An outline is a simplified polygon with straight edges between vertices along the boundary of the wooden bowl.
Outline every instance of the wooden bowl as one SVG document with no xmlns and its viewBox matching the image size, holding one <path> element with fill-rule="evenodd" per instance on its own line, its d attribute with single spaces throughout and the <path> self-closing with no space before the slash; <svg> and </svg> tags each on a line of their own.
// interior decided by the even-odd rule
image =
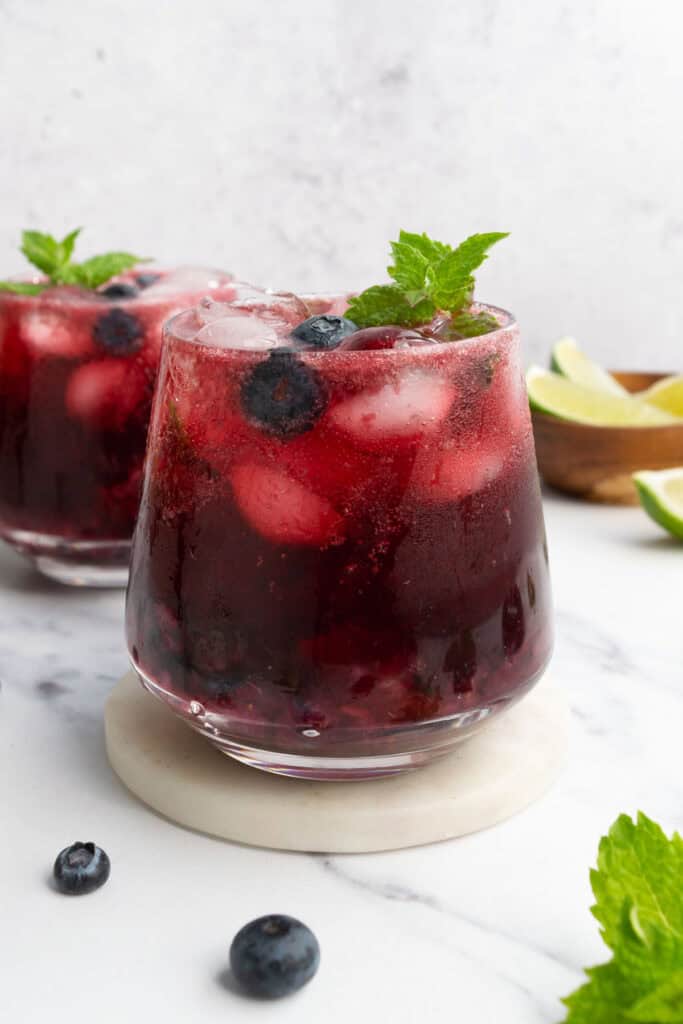
<svg viewBox="0 0 683 1024">
<path fill-rule="evenodd" d="M 635 504 L 639 500 L 630 473 L 643 469 L 662 469 L 683 465 L 683 419 L 680 424 L 638 427 L 596 426 L 572 422 L 534 411 L 532 418 L 539 471 L 546 483 L 559 490 L 577 495 L 587 500 L 621 504 Z M 631 393 L 642 390 L 668 375 L 662 373 L 614 372 L 613 376 Z"/>
</svg>

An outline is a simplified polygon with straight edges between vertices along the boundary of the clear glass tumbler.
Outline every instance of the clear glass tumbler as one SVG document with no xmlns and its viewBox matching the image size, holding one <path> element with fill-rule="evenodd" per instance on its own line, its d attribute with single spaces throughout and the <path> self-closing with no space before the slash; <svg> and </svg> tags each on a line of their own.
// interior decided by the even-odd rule
<svg viewBox="0 0 683 1024">
<path fill-rule="evenodd" d="M 143 685 L 228 755 L 268 771 L 315 779 L 360 779 L 409 770 L 444 754 L 526 693 L 541 676 L 552 650 L 551 601 L 542 509 L 516 323 L 506 311 L 484 306 L 500 326 L 481 338 L 441 342 L 438 325 L 415 331 L 377 328 L 326 352 L 298 348 L 289 335 L 292 325 L 321 307 L 321 300 L 283 298 L 280 312 L 272 299 L 238 317 L 230 306 L 207 305 L 178 315 L 167 325 L 150 435 L 141 509 L 134 542 L 127 606 L 127 633 L 131 659 Z"/>
<path fill-rule="evenodd" d="M 159 358 L 162 324 L 169 316 L 210 292 L 229 298 L 232 293 L 231 275 L 202 268 L 182 268 L 174 270 L 130 271 L 98 291 L 75 287 L 49 287 L 34 297 L 0 291 L 0 537 L 31 558 L 41 572 L 64 583 L 112 586 L 125 585 L 133 530 L 138 504 L 147 429 Z"/>
</svg>

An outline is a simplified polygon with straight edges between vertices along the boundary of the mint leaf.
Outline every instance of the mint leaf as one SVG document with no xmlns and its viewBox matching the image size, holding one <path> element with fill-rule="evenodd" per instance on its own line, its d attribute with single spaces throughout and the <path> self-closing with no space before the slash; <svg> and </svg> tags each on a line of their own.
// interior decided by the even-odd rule
<svg viewBox="0 0 683 1024">
<path fill-rule="evenodd" d="M 568 1010 L 564 1024 L 629 1024 L 629 1019 L 626 1015 L 628 1008 L 637 997 L 637 992 L 622 975 L 614 963 L 608 963 L 586 971 L 589 980 L 571 995 L 562 1000 Z"/>
<path fill-rule="evenodd" d="M 405 326 L 415 326 L 428 321 L 438 309 L 454 314 L 462 311 L 471 303 L 475 284 L 473 273 L 487 257 L 488 248 L 508 235 L 498 232 L 472 235 L 456 249 L 423 235 L 401 231 L 397 242 L 391 242 L 393 262 L 387 269 L 395 284 L 376 286 L 368 289 L 355 299 L 349 307 L 348 314 L 360 327 L 394 324 Z M 463 330 L 458 332 L 462 336 L 475 336 L 492 330 L 491 321 L 473 314 L 469 321 L 463 320 Z"/>
<path fill-rule="evenodd" d="M 432 240 L 424 233 L 420 235 L 401 230 L 399 233 L 399 243 L 406 244 L 420 252 L 425 258 L 429 264 L 434 264 L 438 262 L 448 253 L 452 251 L 452 247 L 444 243 Z"/>
<path fill-rule="evenodd" d="M 79 264 L 72 264 L 69 268 L 70 283 L 75 283 L 87 288 L 94 289 L 108 280 L 142 262 L 147 262 L 143 259 L 127 252 L 113 252 L 92 257 Z"/>
<path fill-rule="evenodd" d="M 499 329 L 501 325 L 497 319 L 491 314 L 485 311 L 473 313 L 462 311 L 454 316 L 452 322 L 452 326 L 459 335 L 466 338 L 480 336 Z"/>
<path fill-rule="evenodd" d="M 643 1024 L 681 1024 L 683 1020 L 683 969 L 674 973 L 662 984 L 637 1002 L 629 1009 L 627 1016 L 629 1020 L 643 1022 Z"/>
<path fill-rule="evenodd" d="M 53 236 L 35 231 L 27 230 L 22 233 L 22 240 L 21 251 L 31 263 L 50 278 L 62 261 L 60 253 L 60 245 Z"/>
<path fill-rule="evenodd" d="M 591 881 L 596 901 L 592 911 L 602 927 L 603 938 L 614 954 L 609 964 L 587 971 L 589 982 L 564 1001 L 569 1009 L 567 1024 L 601 1024 L 639 1021 L 643 1024 L 683 1024 L 683 841 L 677 833 L 670 840 L 658 825 L 641 813 L 635 823 L 626 815 L 620 816 L 600 843 L 597 869 L 591 872 Z"/>
<path fill-rule="evenodd" d="M 45 284 L 40 284 L 24 282 L 0 281 L 0 292 L 7 292 L 22 295 L 27 295 L 31 296 L 40 294 L 47 285 Z"/>
<path fill-rule="evenodd" d="M 435 312 L 435 308 L 429 299 L 424 299 L 413 305 L 397 285 L 373 286 L 350 301 L 345 315 L 360 327 L 390 325 L 412 326 L 429 321 Z"/>
<path fill-rule="evenodd" d="M 621 815 L 600 843 L 597 870 L 591 871 L 591 882 L 596 901 L 592 912 L 601 925 L 603 939 L 613 951 L 623 935 L 623 908 L 627 898 L 637 909 L 638 917 L 643 926 L 655 924 L 666 930 L 683 935 L 683 839 L 676 833 L 670 841 L 658 825 L 640 812 L 635 823 L 626 815 Z"/>
<path fill-rule="evenodd" d="M 432 266 L 429 278 L 429 294 L 439 309 L 454 311 L 462 308 L 471 301 L 474 287 L 473 272 L 487 259 L 487 251 L 492 245 L 506 237 L 507 233 L 494 232 L 490 233 L 472 235 L 454 250 L 445 255 L 438 263 Z"/>
<path fill-rule="evenodd" d="M 73 252 L 76 240 L 82 229 L 78 228 L 71 232 L 58 244 L 59 252 L 61 259 L 61 265 L 69 263 Z"/>
<path fill-rule="evenodd" d="M 424 294 L 427 272 L 430 266 L 429 260 L 416 248 L 404 242 L 391 242 L 391 248 L 395 263 L 387 268 L 389 275 L 393 278 L 403 291 L 408 293 L 415 292 Z"/>
<path fill-rule="evenodd" d="M 86 288 L 95 289 L 113 277 L 146 260 L 127 252 L 115 252 L 99 255 L 79 263 L 71 262 L 76 241 L 82 229 L 77 228 L 58 241 L 51 235 L 35 231 L 23 231 L 21 250 L 28 260 L 46 275 L 50 284 L 79 285 Z M 7 281 L 2 288 L 24 294 L 39 294 L 27 288 L 42 290 L 46 285 L 14 285 Z"/>
</svg>

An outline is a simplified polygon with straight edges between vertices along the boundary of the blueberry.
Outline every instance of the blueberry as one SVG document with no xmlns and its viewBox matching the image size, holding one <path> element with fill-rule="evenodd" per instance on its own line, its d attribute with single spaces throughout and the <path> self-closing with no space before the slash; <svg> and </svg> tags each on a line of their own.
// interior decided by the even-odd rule
<svg viewBox="0 0 683 1024">
<path fill-rule="evenodd" d="M 237 933 L 230 948 L 230 964 L 234 977 L 248 994 L 262 998 L 278 998 L 297 991 L 315 975 L 320 961 L 320 949 L 316 938 L 309 928 L 294 918 L 284 915 L 268 915 L 250 922 Z"/>
<path fill-rule="evenodd" d="M 299 324 L 292 330 L 291 337 L 297 340 L 302 347 L 317 349 L 333 349 L 347 336 L 358 330 L 357 326 L 352 321 L 340 316 L 328 314 L 323 314 L 310 317 Z"/>
<path fill-rule="evenodd" d="M 291 351 L 273 350 L 267 359 L 259 363 L 244 380 L 241 390 L 241 401 L 247 415 L 267 431 L 283 438 L 310 430 L 325 409 L 326 397 L 323 382 L 315 370 L 307 366 Z"/>
<path fill-rule="evenodd" d="M 143 273 L 136 275 L 135 279 L 138 286 L 142 289 L 146 288 L 153 284 L 161 278 L 161 274 L 149 272 L 150 273 Z"/>
<path fill-rule="evenodd" d="M 100 295 L 112 299 L 126 299 L 138 297 L 139 292 L 138 288 L 131 284 L 123 282 L 119 282 L 110 284 L 99 292 Z"/>
<path fill-rule="evenodd" d="M 78 895 L 92 893 L 106 882 L 109 876 L 111 867 L 109 857 L 103 850 L 92 843 L 77 842 L 60 852 L 55 862 L 53 872 L 55 884 L 60 893 L 71 895 Z"/>
<path fill-rule="evenodd" d="M 144 334 L 142 326 L 137 318 L 124 310 L 116 307 L 99 317 L 93 328 L 93 337 L 95 342 L 113 355 L 127 355 L 136 351 L 141 347 Z"/>
</svg>

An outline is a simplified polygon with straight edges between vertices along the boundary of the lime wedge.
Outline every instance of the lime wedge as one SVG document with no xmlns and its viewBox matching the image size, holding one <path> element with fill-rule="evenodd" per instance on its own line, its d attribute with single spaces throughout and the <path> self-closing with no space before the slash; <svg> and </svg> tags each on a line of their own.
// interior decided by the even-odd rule
<svg viewBox="0 0 683 1024">
<path fill-rule="evenodd" d="M 579 349 L 575 340 L 569 336 L 557 342 L 553 348 L 551 359 L 551 369 L 572 381 L 578 384 L 595 389 L 599 391 L 622 396 L 627 396 L 628 392 L 604 369 L 592 361 Z"/>
<path fill-rule="evenodd" d="M 683 467 L 658 471 L 640 471 L 632 476 L 642 505 L 650 517 L 675 537 L 683 539 Z"/>
<path fill-rule="evenodd" d="M 675 416 L 683 418 L 683 376 L 672 376 L 665 378 L 638 394 L 638 399 L 663 410 Z"/>
<path fill-rule="evenodd" d="M 556 417 L 582 423 L 607 426 L 643 426 L 668 424 L 680 422 L 677 418 L 651 405 L 644 403 L 633 397 L 608 394 L 580 385 L 556 373 L 534 366 L 528 370 L 526 381 L 531 408 Z"/>
</svg>

